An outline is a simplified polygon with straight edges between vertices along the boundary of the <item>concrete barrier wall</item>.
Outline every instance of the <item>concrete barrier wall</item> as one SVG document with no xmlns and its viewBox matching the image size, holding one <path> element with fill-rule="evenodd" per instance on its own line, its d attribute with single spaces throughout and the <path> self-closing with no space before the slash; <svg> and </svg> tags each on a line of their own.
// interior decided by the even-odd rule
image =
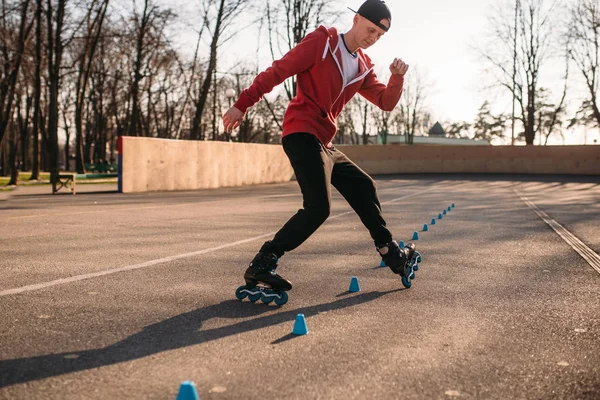
<svg viewBox="0 0 600 400">
<path fill-rule="evenodd" d="M 134 192 L 186 190 L 282 182 L 289 181 L 293 176 L 293 171 L 281 145 L 272 145 L 203 141 L 190 141 L 129 137 L 121 137 L 120 189 L 125 193 Z M 420 173 L 493 173 L 516 174 L 567 174 L 600 175 L 600 146 L 456 146 L 434 145 L 372 145 L 368 146 L 339 146 L 339 149 L 369 174 Z"/>
<path fill-rule="evenodd" d="M 470 146 L 416 145 L 412 146 L 402 145 L 375 145 L 371 146 L 343 146 L 337 147 L 369 174 L 420 173 L 494 173 L 517 174 L 567 174 L 600 175 L 600 146 Z"/>
<path fill-rule="evenodd" d="M 122 137 L 120 145 L 121 157 L 120 189 L 125 193 L 155 191 L 187 190 L 270 183 L 289 181 L 293 175 L 293 171 L 281 145 L 272 145 L 203 141 L 190 141 L 132 137 Z"/>
</svg>

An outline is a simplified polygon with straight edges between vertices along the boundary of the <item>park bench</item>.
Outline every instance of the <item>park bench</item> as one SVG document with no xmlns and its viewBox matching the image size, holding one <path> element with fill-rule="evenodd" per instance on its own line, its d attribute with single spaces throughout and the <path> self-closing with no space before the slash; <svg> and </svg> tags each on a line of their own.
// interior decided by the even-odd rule
<svg viewBox="0 0 600 400">
<path fill-rule="evenodd" d="M 114 178 L 118 177 L 118 173 L 94 173 L 92 174 L 88 173 L 84 174 L 68 173 L 59 173 L 56 180 L 52 180 L 52 193 L 54 194 L 64 187 L 65 189 L 70 190 L 73 195 L 77 194 L 76 193 L 76 179 L 84 179 L 88 180 L 93 179 L 103 179 Z"/>
</svg>

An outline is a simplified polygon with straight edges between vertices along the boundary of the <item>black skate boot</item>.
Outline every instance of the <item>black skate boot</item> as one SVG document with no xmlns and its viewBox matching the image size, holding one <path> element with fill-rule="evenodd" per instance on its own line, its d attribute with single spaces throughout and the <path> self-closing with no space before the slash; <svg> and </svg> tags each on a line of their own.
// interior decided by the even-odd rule
<svg viewBox="0 0 600 400">
<path fill-rule="evenodd" d="M 286 303 L 288 299 L 287 291 L 292 289 L 292 283 L 275 273 L 277 266 L 278 257 L 274 254 L 265 252 L 259 252 L 254 258 L 250 264 L 244 275 L 246 285 L 240 286 L 236 291 L 236 297 L 241 300 L 246 297 L 253 303 L 260 299 L 263 303 L 267 304 L 274 300 L 277 305 L 282 305 Z"/>
<path fill-rule="evenodd" d="M 420 261 L 420 254 L 416 250 L 416 246 L 412 243 L 407 244 L 402 250 L 394 240 L 377 249 L 386 265 L 395 273 L 401 276 L 403 285 L 407 288 L 411 288 L 412 281 L 415 277 L 415 272 L 418 268 L 418 261 Z M 384 255 L 382 251 L 386 246 L 388 250 Z"/>
</svg>

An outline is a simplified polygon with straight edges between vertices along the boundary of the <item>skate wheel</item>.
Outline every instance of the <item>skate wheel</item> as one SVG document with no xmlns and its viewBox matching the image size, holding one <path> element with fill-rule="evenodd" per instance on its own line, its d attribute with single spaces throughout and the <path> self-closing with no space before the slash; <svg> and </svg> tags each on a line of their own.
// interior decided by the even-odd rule
<svg viewBox="0 0 600 400">
<path fill-rule="evenodd" d="M 416 257 L 417 263 L 418 263 L 422 262 L 422 258 L 421 254 L 417 252 L 417 259 Z"/>
<path fill-rule="evenodd" d="M 275 299 L 275 303 L 278 305 L 283 305 L 288 302 L 288 297 L 287 292 L 283 291 L 282 293 L 281 291 L 281 298 L 277 298 Z"/>
<path fill-rule="evenodd" d="M 410 278 L 405 278 L 407 277 L 402 276 L 402 283 L 405 288 L 410 288 L 412 286 L 412 282 Z"/>
<path fill-rule="evenodd" d="M 261 297 L 261 301 L 265 304 L 268 304 L 272 302 L 274 298 L 272 297 L 267 297 L 263 294 Z"/>
<path fill-rule="evenodd" d="M 416 263 L 413 268 L 415 270 L 413 271 L 418 271 L 419 267 L 418 263 L 417 265 Z"/>
<path fill-rule="evenodd" d="M 414 280 L 416 276 L 415 272 L 413 271 L 409 276 L 410 280 Z"/>
<path fill-rule="evenodd" d="M 243 291 L 246 289 L 246 286 L 244 285 L 237 288 L 235 294 L 237 299 L 242 300 L 247 297 L 247 292 Z"/>
<path fill-rule="evenodd" d="M 261 298 L 261 294 L 259 293 L 255 294 L 252 294 L 248 296 L 248 298 L 253 304 Z"/>
</svg>

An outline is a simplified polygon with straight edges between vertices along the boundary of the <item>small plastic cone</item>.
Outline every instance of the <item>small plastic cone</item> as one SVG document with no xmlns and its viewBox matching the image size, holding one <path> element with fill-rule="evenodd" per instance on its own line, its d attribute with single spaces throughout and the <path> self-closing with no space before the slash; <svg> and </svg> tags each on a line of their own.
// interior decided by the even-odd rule
<svg viewBox="0 0 600 400">
<path fill-rule="evenodd" d="M 184 381 L 181 385 L 176 400 L 199 400 L 199 398 L 195 385 L 192 381 Z"/>
<path fill-rule="evenodd" d="M 304 335 L 308 334 L 308 329 L 306 323 L 305 318 L 303 314 L 297 314 L 292 334 L 297 335 Z"/>
<path fill-rule="evenodd" d="M 350 283 L 349 292 L 359 292 L 360 290 L 360 286 L 358 280 L 359 279 L 355 276 L 353 276 Z"/>
</svg>

